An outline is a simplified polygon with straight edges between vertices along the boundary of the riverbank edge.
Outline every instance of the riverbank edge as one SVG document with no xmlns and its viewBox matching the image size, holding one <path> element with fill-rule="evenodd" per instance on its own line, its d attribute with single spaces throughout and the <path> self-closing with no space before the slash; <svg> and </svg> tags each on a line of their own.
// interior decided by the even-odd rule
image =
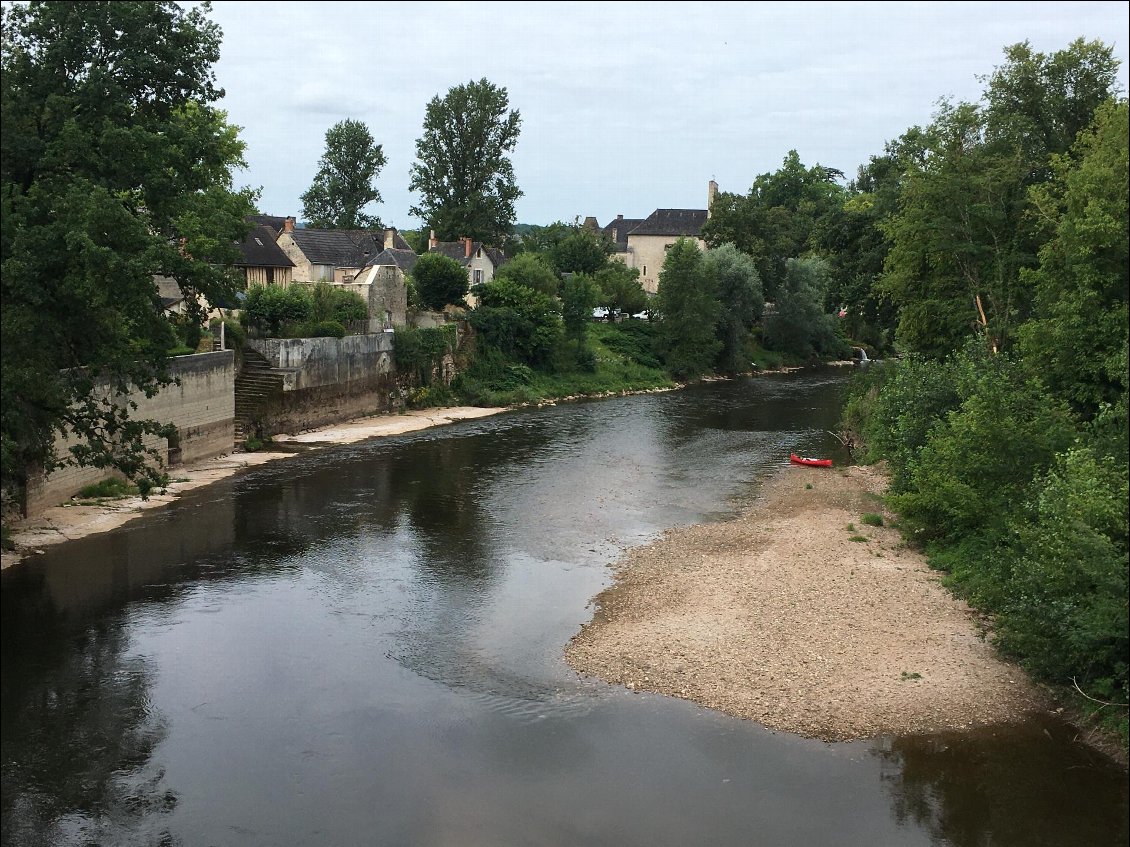
<svg viewBox="0 0 1130 847">
<path fill-rule="evenodd" d="M 849 495 L 856 512 L 870 499 L 876 512 L 885 512 L 884 527 L 844 525 L 842 504 L 818 503 L 816 510 L 806 509 L 800 530 L 815 530 L 817 523 L 845 530 L 824 552 L 850 559 L 866 546 L 872 554 L 901 557 L 899 570 L 913 571 L 919 588 L 936 593 L 933 602 L 945 604 L 967 631 L 942 639 L 953 653 L 973 645 L 975 660 L 997 676 L 992 686 L 974 685 L 954 699 L 950 689 L 919 717 L 907 721 L 905 714 L 890 724 L 865 720 L 853 727 L 830 725 L 819 709 L 843 690 L 824 664 L 814 684 L 782 714 L 767 714 L 762 704 L 775 698 L 790 699 L 799 692 L 778 687 L 762 697 L 755 679 L 787 676 L 811 660 L 788 652 L 783 663 L 771 665 L 780 643 L 743 670 L 733 651 L 717 650 L 725 640 L 748 647 L 752 616 L 748 606 L 732 606 L 720 615 L 716 604 L 695 611 L 695 594 L 715 596 L 735 585 L 735 559 L 747 570 L 752 556 L 781 566 L 781 540 L 790 537 L 770 517 L 797 507 L 796 489 L 803 483 L 804 494 L 817 494 L 826 471 L 786 467 L 766 480 L 755 502 L 730 519 L 667 530 L 658 540 L 629 550 L 613 567 L 613 583 L 592 599 L 593 615 L 564 647 L 565 661 L 575 672 L 634 690 L 676 697 L 781 731 L 830 742 L 854 740 L 892 734 L 918 734 L 1006 723 L 1032 713 L 1051 713 L 1079 731 L 1073 741 L 1100 753 L 1127 770 L 1127 752 L 1118 735 L 1093 724 L 1062 691 L 1033 681 L 1024 670 L 1003 657 L 989 641 L 991 623 L 941 585 L 942 575 L 928 566 L 924 555 L 907 547 L 878 500 L 888 481 L 880 467 L 852 466 L 835 471 L 842 478 L 855 472 L 878 480 L 878 484 L 858 483 Z M 867 652 L 889 651 L 894 642 L 906 641 L 905 627 L 920 626 L 926 618 L 913 615 L 887 627 L 888 645 L 870 645 Z M 708 675 L 720 668 L 739 669 L 735 675 L 703 685 L 688 677 L 688 669 L 697 665 Z M 816 584 L 816 576 L 801 583 L 795 598 L 810 606 L 830 586 Z M 877 680 L 861 669 L 849 682 L 852 691 L 866 686 L 870 699 Z M 687 646 L 702 638 L 702 628 L 713 628 L 708 653 L 697 655 Z M 758 537 L 748 528 L 733 532 L 742 522 L 774 527 L 773 537 Z M 793 552 L 804 563 L 800 573 L 815 573 L 813 549 Z M 831 632 L 824 645 L 854 639 L 846 621 L 840 621 L 844 631 Z M 934 682 L 928 678 L 903 673 L 900 686 Z M 895 652 L 891 667 L 915 667 L 914 662 Z M 788 632 L 795 642 L 807 644 L 811 632 Z M 960 708 L 944 715 L 935 710 L 957 704 Z M 751 596 L 743 585 L 747 599 L 766 589 L 760 582 Z M 867 532 L 868 544 L 859 544 L 859 531 Z M 822 628 L 838 619 L 821 617 Z"/>
<path fill-rule="evenodd" d="M 266 449 L 254 452 L 233 452 L 191 464 L 170 469 L 171 484 L 143 500 L 140 496 L 100 501 L 93 505 L 65 504 L 49 508 L 39 515 L 13 522 L 8 527 L 15 550 L 4 550 L 0 556 L 0 569 L 6 570 L 39 553 L 46 547 L 116 529 L 153 510 L 165 507 L 187 493 L 263 465 L 307 454 L 310 450 L 340 446 L 371 439 L 399 435 L 496 415 L 511 410 L 507 407 L 476 407 L 458 406 L 369 416 L 289 435 L 276 436 L 271 443 L 275 448 L 290 446 L 297 449 Z"/>
</svg>

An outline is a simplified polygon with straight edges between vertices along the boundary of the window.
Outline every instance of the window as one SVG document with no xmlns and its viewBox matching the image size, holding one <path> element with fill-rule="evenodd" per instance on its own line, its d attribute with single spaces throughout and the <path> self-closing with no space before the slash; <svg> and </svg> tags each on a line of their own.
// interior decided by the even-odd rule
<svg viewBox="0 0 1130 847">
<path fill-rule="evenodd" d="M 647 268 L 645 264 L 642 268 L 642 272 L 641 276 L 646 276 L 647 274 Z"/>
<path fill-rule="evenodd" d="M 262 241 L 257 237 L 254 238 L 254 239 L 256 243 L 260 246 L 264 246 Z"/>
<path fill-rule="evenodd" d="M 274 268 L 269 266 L 266 270 L 266 278 L 267 284 L 274 284 L 275 280 Z"/>
<path fill-rule="evenodd" d="M 473 284 L 481 284 L 483 281 L 483 269 L 473 269 Z"/>
</svg>

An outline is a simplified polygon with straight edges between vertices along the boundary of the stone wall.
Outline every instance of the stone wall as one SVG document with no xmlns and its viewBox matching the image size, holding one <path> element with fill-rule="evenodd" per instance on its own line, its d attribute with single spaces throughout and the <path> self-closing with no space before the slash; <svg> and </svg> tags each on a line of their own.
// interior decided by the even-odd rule
<svg viewBox="0 0 1130 847">
<path fill-rule="evenodd" d="M 292 434 L 398 408 L 401 402 L 395 378 L 393 358 L 393 332 L 382 332 L 368 335 L 352 335 L 341 338 L 265 339 L 247 341 L 248 345 L 263 355 L 283 376 L 283 395 L 263 412 L 262 421 L 265 435 Z"/>
<path fill-rule="evenodd" d="M 138 391 L 129 397 L 139 406 L 130 416 L 136 419 L 151 419 L 176 425 L 180 444 L 171 451 L 166 440 L 150 437 L 145 445 L 155 448 L 166 466 L 196 461 L 231 452 L 234 438 L 234 352 L 229 350 L 177 357 L 170 361 L 170 374 L 179 379 L 180 384 L 167 386 L 150 399 Z M 24 512 L 30 517 L 67 500 L 82 488 L 115 475 L 106 469 L 68 466 L 57 469 L 46 476 L 35 474 L 30 477 L 25 495 Z M 64 457 L 75 440 L 57 438 L 56 452 Z"/>
</svg>

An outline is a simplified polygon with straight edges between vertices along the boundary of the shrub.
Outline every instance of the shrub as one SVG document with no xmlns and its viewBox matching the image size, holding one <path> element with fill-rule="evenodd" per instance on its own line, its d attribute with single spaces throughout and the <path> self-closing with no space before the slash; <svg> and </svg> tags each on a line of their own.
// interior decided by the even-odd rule
<svg viewBox="0 0 1130 847">
<path fill-rule="evenodd" d="M 357 292 L 322 282 L 314 286 L 312 293 L 312 319 L 317 322 L 335 321 L 344 324 L 348 322 L 366 320 L 368 316 L 368 304 Z"/>
<path fill-rule="evenodd" d="M 305 338 L 326 337 L 343 338 L 346 334 L 346 328 L 339 322 L 335 320 L 324 320 L 322 321 L 313 321 L 288 325 L 283 333 L 283 337 L 294 338 Z"/>
<path fill-rule="evenodd" d="M 249 289 L 241 318 L 244 326 L 254 328 L 263 333 L 275 336 L 279 335 L 284 324 L 304 322 L 311 318 L 313 311 L 313 297 L 304 287 L 296 286 L 281 287 L 256 285 Z"/>
<path fill-rule="evenodd" d="M 416 295 L 424 307 L 441 312 L 447 304 L 462 305 L 469 289 L 467 272 L 460 263 L 439 253 L 426 253 L 420 256 L 413 268 L 411 275 Z"/>
<path fill-rule="evenodd" d="M 121 498 L 138 493 L 138 488 L 126 480 L 114 476 L 86 486 L 81 489 L 78 496 L 85 499 Z"/>
<path fill-rule="evenodd" d="M 471 313 L 469 321 L 483 343 L 496 348 L 508 357 L 532 366 L 544 365 L 550 362 L 562 332 L 558 302 L 552 297 L 517 284 L 505 278 L 497 279 L 476 287 L 480 305 Z"/>
<path fill-rule="evenodd" d="M 884 520 L 881 515 L 873 513 L 867 513 L 862 515 L 861 520 L 865 525 L 880 527 L 884 525 Z"/>
</svg>

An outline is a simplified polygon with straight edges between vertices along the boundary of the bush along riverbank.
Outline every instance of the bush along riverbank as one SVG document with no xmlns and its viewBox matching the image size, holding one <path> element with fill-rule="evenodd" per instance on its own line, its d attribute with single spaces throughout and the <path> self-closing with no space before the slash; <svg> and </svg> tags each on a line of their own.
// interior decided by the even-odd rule
<svg viewBox="0 0 1130 847">
<path fill-rule="evenodd" d="M 975 340 L 963 350 L 940 362 L 914 357 L 873 367 L 854 379 L 842 425 L 866 461 L 886 459 L 892 477 L 887 499 L 908 542 L 925 552 L 931 566 L 946 573 L 944 584 L 990 618 L 995 646 L 1054 688 L 1093 731 L 1115 733 L 1125 758 L 1127 747 L 1127 637 L 1128 483 L 1126 398 L 1082 415 L 1045 386 L 1022 358 L 992 352 Z"/>
</svg>

